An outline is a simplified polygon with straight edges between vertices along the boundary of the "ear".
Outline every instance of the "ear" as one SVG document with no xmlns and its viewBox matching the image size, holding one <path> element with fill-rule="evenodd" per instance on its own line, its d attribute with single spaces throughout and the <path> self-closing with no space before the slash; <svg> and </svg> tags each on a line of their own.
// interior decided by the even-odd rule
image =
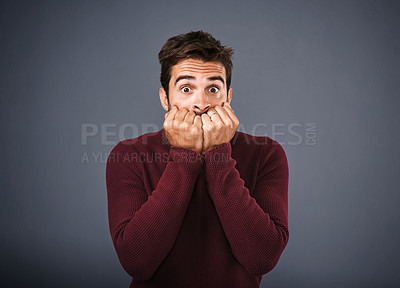
<svg viewBox="0 0 400 288">
<path fill-rule="evenodd" d="M 159 95 L 161 104 L 164 109 L 164 110 L 168 111 L 168 100 L 166 90 L 165 92 L 164 88 L 160 88 L 159 91 Z"/>
<path fill-rule="evenodd" d="M 230 103 L 232 98 L 232 88 L 229 88 L 228 92 L 227 101 L 230 105 Z"/>
</svg>

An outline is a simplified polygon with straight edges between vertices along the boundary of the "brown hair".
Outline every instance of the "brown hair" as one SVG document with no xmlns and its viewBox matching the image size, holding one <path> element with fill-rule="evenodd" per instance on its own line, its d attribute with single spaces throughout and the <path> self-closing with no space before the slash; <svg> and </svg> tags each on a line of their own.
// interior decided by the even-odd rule
<svg viewBox="0 0 400 288">
<path fill-rule="evenodd" d="M 159 61 L 161 65 L 161 73 L 160 78 L 161 84 L 166 92 L 168 98 L 169 83 L 171 76 L 171 72 L 172 66 L 176 65 L 179 61 L 186 59 L 196 59 L 208 62 L 219 62 L 224 66 L 226 73 L 227 90 L 229 90 L 231 82 L 232 61 L 231 58 L 234 51 L 232 48 L 221 45 L 220 41 L 215 39 L 211 34 L 200 30 L 178 35 L 168 39 L 158 54 Z"/>
</svg>

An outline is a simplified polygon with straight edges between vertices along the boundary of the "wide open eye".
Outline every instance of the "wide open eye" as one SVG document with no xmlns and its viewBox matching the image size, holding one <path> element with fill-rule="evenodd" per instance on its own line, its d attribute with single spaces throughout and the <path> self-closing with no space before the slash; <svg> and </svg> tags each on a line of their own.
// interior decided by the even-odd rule
<svg viewBox="0 0 400 288">
<path fill-rule="evenodd" d="M 210 92 L 214 94 L 219 92 L 219 88 L 215 86 L 211 86 L 213 87 L 210 87 L 209 92 Z"/>
<path fill-rule="evenodd" d="M 180 90 L 184 93 L 188 93 L 191 92 L 191 88 L 187 86 L 183 86 Z"/>
</svg>

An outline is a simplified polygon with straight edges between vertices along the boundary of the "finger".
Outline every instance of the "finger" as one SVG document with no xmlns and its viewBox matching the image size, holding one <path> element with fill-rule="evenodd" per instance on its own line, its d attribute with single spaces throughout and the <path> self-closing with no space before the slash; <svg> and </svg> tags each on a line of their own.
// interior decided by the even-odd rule
<svg viewBox="0 0 400 288">
<path fill-rule="evenodd" d="M 237 120 L 237 118 L 234 113 L 233 109 L 231 108 L 229 103 L 227 102 L 222 103 L 224 104 L 223 106 L 224 110 L 228 113 L 229 117 L 234 121 L 236 118 Z"/>
<path fill-rule="evenodd" d="M 197 127 L 201 128 L 202 124 L 202 121 L 201 116 L 197 115 L 195 115 L 194 120 L 194 125 Z"/>
<path fill-rule="evenodd" d="M 193 111 L 189 111 L 186 115 L 184 119 L 184 121 L 190 124 L 193 124 L 194 118 L 195 120 L 196 113 Z"/>
<path fill-rule="evenodd" d="M 218 113 L 213 106 L 212 108 L 208 109 L 206 113 L 211 119 L 212 114 L 217 113 Z"/>
<path fill-rule="evenodd" d="M 237 128 L 239 124 L 239 120 L 238 119 L 234 113 L 234 110 L 233 110 L 228 102 L 224 102 L 223 105 L 223 107 L 228 114 L 232 121 L 233 125 L 233 127 Z"/>
<path fill-rule="evenodd" d="M 203 128 L 211 127 L 213 125 L 210 117 L 205 113 L 201 115 L 202 124 Z"/>
<path fill-rule="evenodd" d="M 165 115 L 165 120 L 170 121 L 171 121 L 175 118 L 175 114 L 176 114 L 178 110 L 177 106 L 174 105 Z"/>
<path fill-rule="evenodd" d="M 201 119 L 203 124 L 212 124 L 211 122 L 211 118 L 205 113 L 201 115 Z"/>
<path fill-rule="evenodd" d="M 216 106 L 212 108 L 210 108 L 207 112 L 207 114 L 210 118 L 212 122 L 217 123 L 222 123 L 223 125 L 223 122 L 221 118 L 219 116 L 218 112 L 215 108 Z"/>
<path fill-rule="evenodd" d="M 234 114 L 234 111 L 231 106 L 229 102 L 223 102 L 222 107 L 228 107 Z"/>
<path fill-rule="evenodd" d="M 215 106 L 216 111 L 217 111 L 219 116 L 224 124 L 227 125 L 232 124 L 232 120 L 229 115 L 227 111 L 223 107 L 219 106 Z M 212 120 L 214 121 L 213 118 Z"/>
<path fill-rule="evenodd" d="M 185 117 L 188 112 L 189 111 L 185 108 L 181 108 L 183 109 L 180 109 L 176 112 L 174 120 L 181 121 L 183 121 Z"/>
</svg>

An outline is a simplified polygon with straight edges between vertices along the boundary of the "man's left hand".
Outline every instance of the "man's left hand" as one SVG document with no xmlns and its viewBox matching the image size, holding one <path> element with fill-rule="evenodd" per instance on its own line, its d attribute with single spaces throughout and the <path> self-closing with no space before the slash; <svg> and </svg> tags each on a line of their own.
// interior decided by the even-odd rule
<svg viewBox="0 0 400 288">
<path fill-rule="evenodd" d="M 239 120 L 238 120 L 228 102 L 224 102 L 221 106 L 216 106 L 210 109 L 205 113 L 201 115 L 203 132 L 203 147 L 202 152 L 203 154 L 215 147 L 221 144 L 229 142 L 233 137 L 239 125 Z"/>
</svg>

